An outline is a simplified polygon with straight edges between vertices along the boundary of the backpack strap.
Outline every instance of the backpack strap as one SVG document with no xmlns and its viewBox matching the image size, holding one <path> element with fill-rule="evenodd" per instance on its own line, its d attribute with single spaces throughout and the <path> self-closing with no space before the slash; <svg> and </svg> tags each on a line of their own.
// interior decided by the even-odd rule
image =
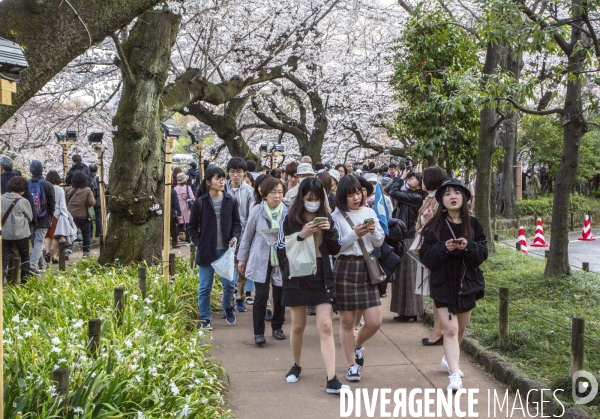
<svg viewBox="0 0 600 419">
<path fill-rule="evenodd" d="M 9 207 L 2 218 L 2 220 L 1 222 L 3 226 L 6 222 L 8 218 L 8 217 L 16 205 L 17 203 L 21 198 L 16 198 Z"/>
</svg>

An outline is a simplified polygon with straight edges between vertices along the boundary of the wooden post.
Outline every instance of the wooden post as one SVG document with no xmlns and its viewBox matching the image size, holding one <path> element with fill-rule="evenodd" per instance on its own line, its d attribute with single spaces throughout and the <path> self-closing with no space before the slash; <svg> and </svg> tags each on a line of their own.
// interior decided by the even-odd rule
<svg viewBox="0 0 600 419">
<path fill-rule="evenodd" d="M 14 256 L 13 261 L 12 279 L 12 283 L 15 285 L 21 285 L 21 258 L 18 256 Z"/>
<path fill-rule="evenodd" d="M 53 371 L 52 376 L 52 380 L 56 386 L 56 391 L 59 396 L 67 396 L 69 389 L 69 370 L 66 368 L 58 368 Z M 62 404 L 64 405 L 68 404 L 66 397 Z"/>
<path fill-rule="evenodd" d="M 171 207 L 171 192 L 172 174 L 171 170 L 172 154 L 173 139 L 168 136 L 165 140 L 165 156 L 164 177 L 165 181 L 164 186 L 163 226 L 163 262 L 162 266 L 163 270 L 163 277 L 168 280 L 169 274 L 169 261 L 170 239 Z"/>
<path fill-rule="evenodd" d="M 195 244 L 191 244 L 190 247 L 190 267 L 192 270 L 195 269 L 196 263 L 195 265 L 195 260 L 197 249 L 196 245 Z"/>
<path fill-rule="evenodd" d="M 571 354 L 571 378 L 575 372 L 584 369 L 584 341 L 585 319 L 578 317 L 573 317 L 572 322 L 572 331 Z"/>
<path fill-rule="evenodd" d="M 176 262 L 176 257 L 175 253 L 171 253 L 173 252 L 169 253 L 169 276 L 170 278 L 174 278 L 175 274 Z"/>
<path fill-rule="evenodd" d="M 76 143 L 74 142 L 66 141 L 68 142 L 59 142 L 58 144 L 62 146 L 63 150 L 63 179 L 65 179 L 68 172 L 68 148 L 72 145 Z"/>
<path fill-rule="evenodd" d="M 499 339 L 501 340 L 505 339 L 508 335 L 509 331 L 509 287 L 500 287 L 499 316 Z"/>
<path fill-rule="evenodd" d="M 100 346 L 101 328 L 101 319 L 89 319 L 88 322 L 88 346 L 92 354 L 95 355 L 97 350 Z"/>
<path fill-rule="evenodd" d="M 66 267 L 65 254 L 66 243 L 62 240 L 60 240 L 59 243 L 59 270 L 64 271 L 65 271 Z"/>
<path fill-rule="evenodd" d="M 544 253 L 545 259 L 548 259 L 549 255 L 549 250 L 545 250 Z"/>
<path fill-rule="evenodd" d="M 522 243 L 518 242 L 516 244 L 516 249 L 517 251 L 521 251 L 521 244 Z"/>
<path fill-rule="evenodd" d="M 589 272 L 590 268 L 589 270 L 589 262 L 583 262 L 582 265 L 582 269 L 587 272 Z"/>
<path fill-rule="evenodd" d="M 145 301 L 146 295 L 147 284 L 146 275 L 146 266 L 142 265 L 138 265 L 138 286 L 140 290 L 142 295 L 142 299 L 144 299 Z"/>
<path fill-rule="evenodd" d="M 574 231 L 574 213 L 572 212 L 570 212 L 570 231 Z"/>
<path fill-rule="evenodd" d="M 124 290 L 123 287 L 114 287 L 114 305 L 113 305 L 117 319 L 117 324 L 120 326 L 122 323 L 123 314 L 124 310 L 125 302 Z"/>
<path fill-rule="evenodd" d="M 99 185 L 100 199 L 102 223 L 101 224 L 102 228 L 100 242 L 102 248 L 103 246 L 103 240 L 106 235 L 107 227 L 106 206 L 105 187 L 104 180 L 103 157 L 104 149 L 102 144 L 94 144 L 94 149 L 97 154 L 97 161 L 98 169 Z"/>
<path fill-rule="evenodd" d="M 496 232 L 494 235 L 494 240 L 495 242 L 499 242 L 499 236 Z"/>
</svg>

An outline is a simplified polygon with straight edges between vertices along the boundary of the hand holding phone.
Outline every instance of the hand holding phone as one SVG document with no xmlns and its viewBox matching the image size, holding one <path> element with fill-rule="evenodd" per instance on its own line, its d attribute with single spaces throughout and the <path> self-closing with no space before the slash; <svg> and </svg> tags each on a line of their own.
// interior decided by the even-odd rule
<svg viewBox="0 0 600 419">
<path fill-rule="evenodd" d="M 313 225 L 316 225 L 322 222 L 327 221 L 327 217 L 317 217 L 312 221 Z"/>
<path fill-rule="evenodd" d="M 374 219 L 372 218 L 370 218 L 365 220 L 364 219 L 363 224 L 369 225 L 374 223 Z"/>
</svg>

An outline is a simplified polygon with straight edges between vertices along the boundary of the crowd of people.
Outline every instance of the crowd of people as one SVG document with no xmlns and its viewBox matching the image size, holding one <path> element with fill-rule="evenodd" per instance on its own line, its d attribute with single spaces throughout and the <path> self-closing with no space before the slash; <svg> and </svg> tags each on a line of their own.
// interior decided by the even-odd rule
<svg viewBox="0 0 600 419">
<path fill-rule="evenodd" d="M 2 246 L 3 278 L 7 278 L 10 255 L 14 253 L 21 261 L 21 283 L 25 283 L 31 275 L 36 275 L 46 270 L 49 263 L 58 264 L 59 242 L 64 242 L 66 247 L 65 254 L 68 259 L 75 241 L 82 241 L 82 254 L 84 258 L 89 256 L 92 238 L 95 229 L 96 238 L 102 234 L 102 217 L 100 205 L 100 182 L 97 174 L 98 168 L 97 164 L 85 165 L 81 156 L 76 154 L 72 158 L 73 164 L 63 181 L 55 170 L 49 170 L 44 178 L 44 165 L 38 160 L 31 161 L 29 169 L 31 179 L 26 179 L 21 172 L 14 168 L 12 159 L 6 156 L 0 156 L 2 206 Z"/>
<path fill-rule="evenodd" d="M 428 336 L 421 339 L 424 346 L 443 345 L 444 355 L 440 364 L 449 374 L 449 390 L 461 389 L 463 374 L 459 367 L 461 341 L 477 300 L 484 295 L 484 277 L 479 267 L 487 258 L 486 238 L 480 224 L 470 211 L 471 191 L 457 179 L 451 178 L 438 166 L 429 167 L 419 173 L 409 166 L 400 170 L 394 163 L 377 169 L 374 164 L 360 169 L 351 164 L 325 165 L 305 156 L 298 162 L 289 163 L 283 170 L 257 172 L 256 162 L 236 157 L 230 159 L 225 170 L 210 164 L 201 179 L 190 180 L 190 172 L 177 174 L 176 194 L 179 208 L 173 214 L 182 234 L 197 246 L 196 261 L 199 268 L 199 328 L 212 332 L 214 324 L 210 307 L 210 298 L 215 272 L 212 265 L 230 249 L 236 248 L 235 274 L 231 280 L 219 277 L 223 287 L 222 305 L 224 324 L 235 325 L 236 315 L 247 311 L 247 305 L 252 305 L 254 343 L 259 346 L 266 345 L 266 323 L 271 322 L 271 336 L 276 340 L 286 340 L 283 328 L 287 306 L 291 317 L 290 337 L 292 366 L 284 379 L 293 384 L 301 377 L 303 337 L 309 315 L 315 315 L 326 374 L 326 392 L 339 393 L 345 386 L 336 376 L 334 336 L 332 322 L 334 313 L 340 317 L 340 342 L 347 365 L 345 380 L 357 383 L 366 364 L 363 351 L 382 323 L 381 305 L 391 283 L 390 307 L 398 322 L 416 321 L 424 313 L 423 296 L 431 296 L 435 310 L 435 325 Z"/>
<path fill-rule="evenodd" d="M 347 387 L 336 376 L 333 314 L 340 315 L 339 338 L 346 362 L 346 380 L 357 383 L 366 364 L 363 352 L 370 338 L 376 334 L 382 323 L 381 305 L 391 285 L 390 306 L 395 322 L 415 322 L 424 312 L 423 296 L 433 298 L 435 324 L 429 335 L 421 340 L 424 346 L 444 345 L 444 355 L 440 364 L 449 374 L 448 389 L 459 390 L 464 375 L 459 368 L 460 344 L 472 312 L 484 292 L 484 280 L 479 265 L 487 259 L 486 239 L 479 221 L 470 214 L 471 191 L 458 180 L 451 178 L 437 165 L 416 173 L 410 164 L 401 170 L 394 164 L 378 168 L 372 163 L 361 170 L 351 164 L 325 165 L 306 156 L 280 170 L 257 169 L 256 162 L 233 156 L 223 169 L 210 163 L 201 179 L 195 162 L 186 172 L 176 167 L 173 172 L 171 220 L 171 246 L 177 247 L 181 241 L 197 245 L 196 262 L 199 269 L 199 328 L 213 331 L 210 297 L 215 276 L 222 282 L 222 317 L 225 324 L 234 325 L 238 316 L 252 306 L 254 344 L 266 345 L 266 323 L 270 323 L 272 338 L 285 341 L 286 306 L 291 316 L 290 337 L 292 366 L 284 379 L 291 384 L 298 381 L 301 375 L 303 338 L 308 315 L 315 315 L 326 374 L 326 391 L 335 394 Z M 72 156 L 73 163 L 64 180 L 52 169 L 44 176 L 43 164 L 35 159 L 30 163 L 30 180 L 14 169 L 12 159 L 1 155 L 2 229 L 3 274 L 5 278 L 11 253 L 20 256 L 22 282 L 46 269 L 49 263 L 56 263 L 59 243 L 63 241 L 69 250 L 81 234 L 83 258 L 89 256 L 92 234 L 102 235 L 98 166 L 84 164 L 80 155 Z M 216 276 L 212 265 L 230 250 L 235 253 L 235 272 L 231 279 Z"/>
</svg>

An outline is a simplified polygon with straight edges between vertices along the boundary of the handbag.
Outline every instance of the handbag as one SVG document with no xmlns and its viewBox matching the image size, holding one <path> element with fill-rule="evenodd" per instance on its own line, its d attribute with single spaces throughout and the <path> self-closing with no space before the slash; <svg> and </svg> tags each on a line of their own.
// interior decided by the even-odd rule
<svg viewBox="0 0 600 419">
<path fill-rule="evenodd" d="M 315 274 L 317 270 L 316 259 L 316 249 L 313 235 L 303 240 L 298 240 L 298 234 L 296 233 L 285 237 L 285 248 L 288 261 L 289 271 L 289 275 L 291 278 L 295 278 L 307 276 Z"/>
<path fill-rule="evenodd" d="M 362 253 L 366 264 L 369 277 L 372 285 L 376 285 L 386 280 L 386 275 L 381 266 L 378 259 L 368 253 L 362 240 L 362 238 L 358 238 L 358 243 Z M 354 225 L 349 217 L 344 211 L 340 211 L 352 229 L 354 229 Z"/>
<path fill-rule="evenodd" d="M 96 216 L 95 211 L 93 206 L 88 206 L 87 209 L 88 216 L 88 220 L 94 222 L 92 221 L 96 221 Z"/>
</svg>

